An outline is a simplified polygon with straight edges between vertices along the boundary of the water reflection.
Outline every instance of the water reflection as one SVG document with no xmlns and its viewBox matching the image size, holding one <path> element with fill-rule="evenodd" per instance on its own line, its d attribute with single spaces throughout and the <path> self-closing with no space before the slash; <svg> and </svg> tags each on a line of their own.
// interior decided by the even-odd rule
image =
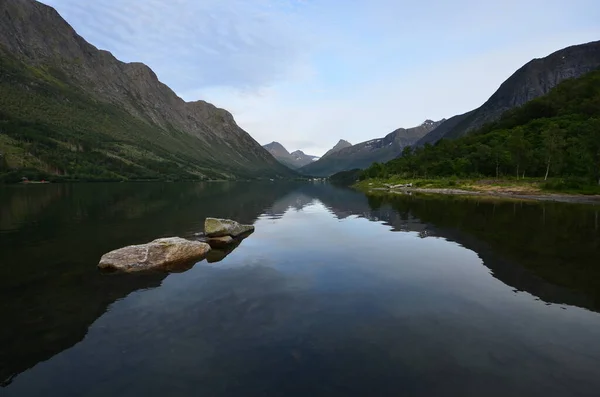
<svg viewBox="0 0 600 397">
<path fill-rule="evenodd" d="M 95 267 L 101 255 L 118 247 L 147 242 L 156 238 L 172 236 L 190 236 L 203 229 L 204 217 L 211 216 L 235 219 L 245 223 L 252 223 L 275 199 L 297 187 L 293 184 L 248 185 L 241 183 L 186 184 L 125 183 L 121 184 L 52 185 L 8 187 L 0 191 L 0 317 L 8 326 L 0 327 L 0 382 L 8 383 L 12 377 L 40 361 L 45 360 L 83 339 L 89 326 L 103 313 L 110 304 L 136 290 L 159 286 L 165 275 L 156 274 L 140 275 L 125 278 L 102 276 Z"/>
<path fill-rule="evenodd" d="M 455 377 L 475 376 L 453 364 L 453 359 L 475 359 L 492 366 L 480 351 L 461 342 L 467 330 L 483 350 L 490 348 L 476 334 L 505 341 L 493 349 L 494 360 L 511 361 L 501 353 L 524 342 L 501 327 L 504 321 L 513 324 L 502 314 L 489 318 L 483 307 L 462 306 L 460 293 L 471 294 L 470 301 L 486 300 L 486 288 L 499 288 L 485 279 L 476 256 L 505 284 L 549 302 L 573 305 L 594 310 L 600 309 L 599 240 L 597 207 L 561 204 L 474 201 L 444 197 L 366 195 L 324 184 L 112 184 L 108 185 L 61 185 L 21 187 L 0 191 L 0 315 L 11 325 L 0 330 L 0 379 L 6 379 L 56 355 L 49 364 L 23 378 L 32 382 L 50 375 L 57 382 L 73 382 L 74 391 L 110 378 L 112 384 L 89 395 L 115 393 L 115 383 L 124 387 L 166 367 L 182 379 L 173 394 L 195 393 L 198 384 L 209 385 L 213 395 L 261 395 L 259 390 L 276 389 L 288 395 L 316 392 L 315 385 L 331 386 L 330 395 L 343 395 L 344 381 L 351 385 L 346 394 L 391 394 L 403 386 L 412 393 L 444 391 L 425 387 L 417 379 L 430 371 L 455 371 Z M 234 251 L 214 251 L 207 261 L 212 266 L 197 266 L 183 274 L 116 277 L 101 275 L 94 267 L 102 253 L 118 247 L 173 235 L 190 236 L 201 230 L 205 216 L 227 217 L 246 223 L 260 222 L 259 232 Z M 127 351 L 126 366 L 144 368 L 122 374 L 120 365 L 108 370 L 119 351 Z M 435 286 L 421 286 L 424 275 L 412 273 L 430 269 L 443 273 Z M 71 367 L 79 355 L 97 357 L 97 362 L 84 370 Z M 502 385 L 499 377 L 478 377 L 476 382 Z M 472 320 L 476 315 L 498 328 L 495 332 Z M 301 375 L 306 384 L 285 378 L 291 372 Z M 453 282 L 457 287 L 450 299 L 443 295 Z M 452 375 L 446 373 L 439 385 L 452 384 Z M 261 382 L 251 391 L 242 389 L 250 381 Z M 539 324 L 554 327 L 550 315 Z M 129 392 L 135 396 L 145 391 L 143 385 Z M 68 349 L 84 338 L 89 329 L 90 334 L 78 348 Z M 322 206 L 340 222 L 322 214 Z M 442 322 L 446 336 L 435 333 Z M 532 321 L 531 339 L 539 325 Z M 237 386 L 232 385 L 231 374 L 238 376 Z M 105 312 L 117 300 L 117 310 Z M 385 273 L 372 279 L 374 270 Z M 258 375 L 271 372 L 269 379 Z"/>
<path fill-rule="evenodd" d="M 483 259 L 483 264 L 492 270 L 494 276 L 519 291 L 525 291 L 547 302 L 568 304 L 587 308 L 596 311 L 600 310 L 600 230 L 598 224 L 599 206 L 542 202 L 508 201 L 445 196 L 371 194 L 367 196 L 357 191 L 326 185 L 309 185 L 302 188 L 302 195 L 319 200 L 340 220 L 353 215 L 389 225 L 393 231 L 418 233 L 419 237 L 440 237 L 457 243 L 476 252 Z M 298 192 L 294 192 L 284 199 L 289 203 Z"/>
<path fill-rule="evenodd" d="M 599 208 L 595 206 L 557 203 L 544 203 L 476 200 L 460 198 L 438 197 L 382 196 L 369 197 L 374 209 L 374 215 L 387 221 L 395 230 L 414 230 L 428 236 L 439 236 L 458 243 L 478 253 L 484 264 L 492 270 L 495 277 L 519 291 L 526 291 L 548 302 L 569 304 L 588 308 L 596 311 L 600 309 L 600 234 L 596 221 Z"/>
</svg>

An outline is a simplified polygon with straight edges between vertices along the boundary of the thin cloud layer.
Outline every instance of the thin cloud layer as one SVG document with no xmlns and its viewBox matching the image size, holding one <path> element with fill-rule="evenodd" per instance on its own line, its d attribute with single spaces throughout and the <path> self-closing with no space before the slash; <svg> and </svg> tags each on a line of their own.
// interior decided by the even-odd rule
<svg viewBox="0 0 600 397">
<path fill-rule="evenodd" d="M 92 1 L 70 0 L 46 0 L 45 3 L 55 7 L 82 36 L 100 48 L 109 50 L 118 58 L 125 61 L 141 61 L 150 65 L 165 82 L 177 91 L 210 86 L 222 86 L 250 89 L 263 86 L 293 74 L 307 44 L 291 28 L 299 22 L 293 3 L 265 0 L 254 1 L 232 0 L 223 1 L 219 0 L 98 0 Z"/>
<path fill-rule="evenodd" d="M 205 99 L 231 111 L 240 125 L 262 144 L 278 140 L 291 151 L 298 149 L 320 156 L 342 138 L 355 143 L 382 136 L 399 127 L 413 127 L 428 118 L 439 119 L 468 111 L 482 104 L 503 81 L 519 67 L 534 57 L 541 57 L 566 46 L 600 39 L 600 3 L 595 0 L 509 0 L 501 2 L 423 0 L 419 1 L 371 0 L 343 1 L 333 0 L 97 0 L 43 0 L 56 8 L 79 33 L 96 46 L 109 50 L 124 61 L 141 61 L 153 68 L 161 79 L 186 100 Z"/>
</svg>

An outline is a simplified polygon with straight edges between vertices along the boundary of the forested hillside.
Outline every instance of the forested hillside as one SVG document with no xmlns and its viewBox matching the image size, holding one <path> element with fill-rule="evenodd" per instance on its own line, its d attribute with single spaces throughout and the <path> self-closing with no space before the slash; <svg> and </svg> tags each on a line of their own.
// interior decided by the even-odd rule
<svg viewBox="0 0 600 397">
<path fill-rule="evenodd" d="M 402 156 L 384 164 L 375 164 L 361 174 L 362 179 L 379 177 L 384 178 L 394 175 L 408 178 L 455 177 L 489 176 L 493 177 L 510 176 L 515 178 L 532 177 L 572 177 L 600 183 L 600 71 L 594 71 L 576 79 L 566 80 L 543 97 L 534 100 L 521 107 L 508 111 L 498 121 L 484 126 L 472 134 L 455 140 L 442 139 L 434 145 L 427 144 L 422 147 L 404 149 Z"/>
<path fill-rule="evenodd" d="M 248 134 L 238 126 L 230 113 L 203 101 L 185 102 L 160 81 L 150 68 L 140 63 L 125 63 L 88 43 L 52 8 L 32 0 L 0 1 L 0 182 L 18 182 L 21 178 L 63 180 L 191 180 L 291 177 L 296 174 L 277 161 Z"/>
</svg>

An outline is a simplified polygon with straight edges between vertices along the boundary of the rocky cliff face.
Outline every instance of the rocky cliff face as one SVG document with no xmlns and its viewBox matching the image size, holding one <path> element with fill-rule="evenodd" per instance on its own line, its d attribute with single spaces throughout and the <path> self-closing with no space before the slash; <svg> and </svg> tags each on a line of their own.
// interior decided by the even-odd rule
<svg viewBox="0 0 600 397">
<path fill-rule="evenodd" d="M 500 86 L 498 90 L 480 107 L 470 112 L 449 119 L 430 134 L 422 139 L 418 144 L 433 143 L 442 138 L 455 138 L 463 136 L 487 123 L 495 121 L 505 112 L 513 108 L 521 106 L 530 101 L 546 94 L 553 88 L 566 79 L 579 77 L 589 72 L 600 68 L 600 41 L 568 47 L 558 51 L 544 58 L 532 60 L 518 70 Z"/>
<path fill-rule="evenodd" d="M 395 158 L 401 154 L 404 147 L 414 144 L 445 121 L 445 120 L 438 121 L 426 120 L 422 125 L 412 128 L 400 128 L 387 135 L 383 138 L 371 140 L 347 147 L 325 156 L 319 160 L 300 169 L 301 172 L 307 175 L 320 176 L 329 176 L 337 172 L 359 168 L 366 168 L 375 162 L 386 162 Z"/>
<path fill-rule="evenodd" d="M 79 36 L 54 9 L 32 0 L 0 0 L 0 57 L 26 72 L 31 70 L 38 71 L 36 78 L 44 83 L 71 87 L 93 101 L 116 106 L 155 129 L 158 134 L 169 132 L 184 133 L 197 139 L 193 143 L 202 147 L 200 158 L 212 152 L 211 164 L 226 164 L 224 175 L 236 174 L 236 170 L 256 170 L 251 173 L 287 174 L 286 169 L 282 167 L 249 135 L 237 126 L 231 114 L 204 101 L 185 102 L 168 87 L 159 81 L 154 72 L 142 63 L 121 63 L 108 52 L 99 50 Z M 34 89 L 40 82 L 32 78 L 21 89 Z"/>
</svg>

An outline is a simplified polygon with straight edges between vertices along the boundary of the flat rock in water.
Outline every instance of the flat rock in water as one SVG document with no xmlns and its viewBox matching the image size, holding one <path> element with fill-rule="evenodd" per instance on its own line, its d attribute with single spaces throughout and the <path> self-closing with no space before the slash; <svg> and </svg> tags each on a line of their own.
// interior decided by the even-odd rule
<svg viewBox="0 0 600 397">
<path fill-rule="evenodd" d="M 117 270 L 127 272 L 133 272 L 157 269 L 167 271 L 181 265 L 187 264 L 204 259 L 206 255 L 210 250 L 210 245 L 202 242 L 192 241 L 177 237 L 158 239 L 146 244 L 129 246 L 112 251 L 104 255 L 97 266 L 102 269 L 106 269 Z"/>
<path fill-rule="evenodd" d="M 210 218 L 206 218 L 205 223 L 205 232 L 206 236 L 211 237 L 222 237 L 226 236 L 237 237 L 244 234 L 254 231 L 254 225 L 244 225 L 239 223 L 232 220 L 224 219 Z"/>
</svg>

